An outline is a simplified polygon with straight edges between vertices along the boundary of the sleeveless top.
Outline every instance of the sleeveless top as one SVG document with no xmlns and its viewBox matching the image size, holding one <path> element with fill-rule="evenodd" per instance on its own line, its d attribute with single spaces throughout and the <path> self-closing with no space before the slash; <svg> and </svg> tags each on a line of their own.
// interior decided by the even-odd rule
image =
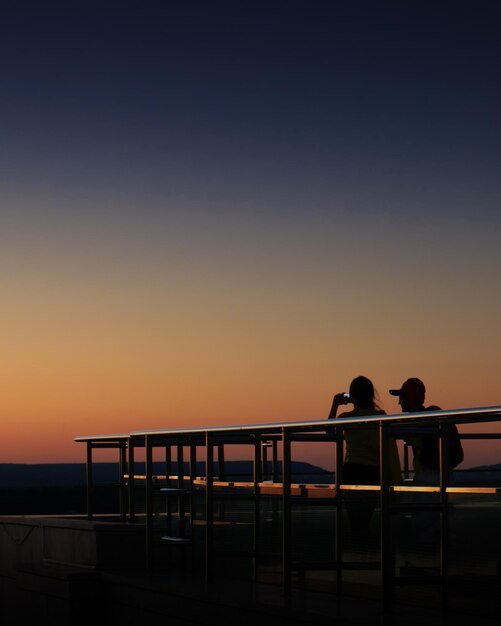
<svg viewBox="0 0 501 626">
<path fill-rule="evenodd" d="M 344 433 L 344 437 L 346 444 L 345 458 L 343 462 L 360 464 L 375 467 L 379 467 L 379 428 L 378 423 L 370 426 L 345 428 Z M 389 445 L 389 455 L 392 484 L 401 484 L 402 478 L 397 445 L 395 439 L 390 438 Z M 360 409 L 343 413 L 337 417 L 353 417 L 375 415 L 386 415 L 386 412 L 382 410 L 377 411 L 366 409 Z"/>
</svg>

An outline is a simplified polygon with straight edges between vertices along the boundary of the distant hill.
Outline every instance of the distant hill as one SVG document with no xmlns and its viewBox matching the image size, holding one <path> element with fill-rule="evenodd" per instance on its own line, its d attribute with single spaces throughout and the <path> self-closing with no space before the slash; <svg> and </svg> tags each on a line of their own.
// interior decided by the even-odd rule
<svg viewBox="0 0 501 626">
<path fill-rule="evenodd" d="M 0 464 L 0 515 L 33 515 L 86 514 L 86 467 L 84 463 L 60 464 Z M 94 512 L 115 513 L 119 511 L 118 491 L 114 486 L 118 481 L 118 463 L 94 463 L 93 468 L 94 484 L 103 486 L 94 491 Z M 292 462 L 292 482 L 326 483 L 332 481 L 332 475 L 319 467 L 304 462 Z M 225 477 L 229 480 L 252 480 L 252 463 L 248 461 L 225 461 Z M 154 464 L 154 474 L 165 474 L 165 464 L 158 462 Z M 197 475 L 205 475 L 205 463 L 200 461 L 197 465 Z M 144 463 L 135 463 L 136 474 L 144 474 Z M 177 475 L 177 464 L 172 463 L 172 473 Z M 188 465 L 185 463 L 185 474 L 188 475 Z"/>
<path fill-rule="evenodd" d="M 86 485 L 86 467 L 84 463 L 57 463 L 55 464 L 0 464 L 0 489 L 48 487 L 62 487 Z M 324 483 L 332 480 L 332 474 L 317 466 L 302 462 L 292 462 L 293 482 L 302 482 Z M 93 478 L 95 483 L 109 484 L 116 483 L 118 479 L 118 463 L 94 463 L 93 468 Z M 246 480 L 252 478 L 252 463 L 248 461 L 225 461 L 225 474 L 228 480 Z M 154 465 L 154 474 L 165 474 L 165 465 L 157 461 Z M 197 474 L 201 475 L 205 474 L 205 463 L 200 461 L 197 465 Z M 135 473 L 144 473 L 144 463 L 135 463 Z M 177 473 L 177 466 L 175 461 L 172 466 L 173 473 Z M 185 473 L 188 474 L 188 465 L 185 463 Z"/>
<path fill-rule="evenodd" d="M 496 463 L 498 464 L 488 465 L 482 465 L 470 468 L 469 472 L 470 471 L 501 471 L 501 463 Z"/>
<path fill-rule="evenodd" d="M 501 487 L 501 463 L 490 465 L 483 465 L 470 468 L 467 470 L 457 470 L 454 472 L 455 482 L 455 486 L 476 486 L 497 487 Z"/>
<path fill-rule="evenodd" d="M 61 464 L 0 464 L 0 515 L 33 515 L 86 514 L 86 468 L 84 463 Z M 118 491 L 115 487 L 118 476 L 118 463 L 97 463 L 93 465 L 95 483 L 103 486 L 94 492 L 94 509 L 96 513 L 115 513 L 119 511 Z M 467 486 L 490 486 L 501 487 L 501 463 L 490 466 L 482 466 L 454 472 L 455 484 Z M 312 464 L 300 462 L 292 462 L 292 482 L 319 484 L 335 481 L 334 474 Z M 226 461 L 225 466 L 226 478 L 230 480 L 252 480 L 252 465 L 250 461 Z M 154 463 L 154 473 L 163 474 L 165 470 L 163 463 Z M 199 462 L 196 473 L 202 476 L 205 472 L 205 463 Z M 136 473 L 144 473 L 143 463 L 136 463 Z M 176 464 L 173 463 L 172 473 L 177 473 Z M 265 479 L 272 478 L 268 474 Z M 187 465 L 184 472 L 188 473 Z"/>
<path fill-rule="evenodd" d="M 86 482 L 86 467 L 84 463 L 57 463 L 53 464 L 0 464 L 0 489 L 14 489 L 85 486 Z M 501 485 L 501 464 L 474 467 L 467 470 L 454 471 L 456 485 Z M 312 464 L 297 461 L 292 463 L 292 482 L 307 483 L 316 483 L 320 484 L 334 481 L 334 474 Z M 118 463 L 94 463 L 93 468 L 94 483 L 108 485 L 118 483 Z M 252 480 L 252 463 L 248 461 L 225 461 L 225 475 L 228 480 Z M 165 465 L 157 461 L 154 465 L 154 474 L 165 474 Z M 197 475 L 205 475 L 205 463 L 201 461 L 197 465 Z M 135 471 L 139 474 L 144 474 L 144 463 L 135 463 Z M 177 466 L 175 461 L 172 465 L 172 473 L 177 474 Z M 185 463 L 185 473 L 188 474 L 188 465 Z M 279 463 L 279 477 L 281 472 L 281 464 Z M 264 479 L 272 478 L 269 474 Z M 215 466 L 217 473 L 217 462 Z"/>
<path fill-rule="evenodd" d="M 85 464 L 0 464 L 0 488 L 24 488 L 54 486 L 69 486 L 86 484 L 86 471 Z M 116 470 L 113 466 L 108 468 L 100 468 L 99 473 L 109 473 L 110 477 L 114 472 L 116 478 Z M 111 482 L 111 480 L 106 480 L 106 482 Z"/>
</svg>

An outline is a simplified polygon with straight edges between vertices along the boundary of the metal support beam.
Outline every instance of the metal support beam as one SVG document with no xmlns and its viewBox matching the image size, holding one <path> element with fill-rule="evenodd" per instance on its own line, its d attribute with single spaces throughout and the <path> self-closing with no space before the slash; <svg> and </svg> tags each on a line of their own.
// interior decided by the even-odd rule
<svg viewBox="0 0 501 626">
<path fill-rule="evenodd" d="M 86 489 L 87 511 L 87 517 L 90 521 L 93 517 L 93 497 L 94 493 L 93 476 L 93 466 L 92 451 L 93 445 L 91 441 L 88 441 L 86 448 Z"/>
<path fill-rule="evenodd" d="M 205 579 L 208 584 L 213 581 L 213 558 L 214 548 L 213 544 L 214 540 L 213 524 L 214 506 L 213 498 L 214 462 L 214 450 L 212 433 L 206 432 L 206 484 L 205 513 L 206 525 L 205 548 Z"/>
<path fill-rule="evenodd" d="M 130 439 L 128 449 L 128 482 L 129 504 L 129 522 L 134 524 L 135 520 L 135 469 L 135 465 L 134 444 L 132 439 Z"/>
<path fill-rule="evenodd" d="M 394 573 L 393 568 L 393 560 L 391 540 L 390 495 L 390 488 L 389 445 L 389 438 L 388 427 L 380 420 L 379 429 L 380 461 L 380 499 L 381 521 L 381 543 L 380 547 L 381 559 L 381 596 L 383 613 L 390 613 L 392 609 Z"/>
<path fill-rule="evenodd" d="M 291 505 L 291 446 L 288 429 L 282 428 L 282 444 L 283 448 L 282 465 L 282 480 L 283 486 L 282 509 L 283 524 L 282 541 L 282 557 L 283 579 L 283 593 L 285 597 L 291 596 L 292 582 L 292 552 Z"/>
<path fill-rule="evenodd" d="M 343 538 L 344 534 L 343 529 L 343 502 L 341 486 L 343 482 L 343 429 L 338 427 L 336 430 L 336 454 L 335 456 L 336 500 L 336 568 L 337 572 L 336 577 L 336 586 L 338 595 L 342 594 L 343 576 Z"/>
<path fill-rule="evenodd" d="M 146 524 L 146 565 L 149 570 L 152 566 L 153 552 L 153 547 L 152 543 L 153 539 L 153 499 L 152 458 L 153 454 L 152 447 L 152 438 L 149 436 L 145 436 L 145 470 L 146 474 L 145 485 L 145 502 Z"/>
<path fill-rule="evenodd" d="M 119 445 L 119 508 L 120 518 L 122 522 L 126 522 L 126 484 L 124 476 L 127 463 L 126 447 L 127 445 L 126 441 L 122 441 Z"/>
<path fill-rule="evenodd" d="M 450 426 L 447 424 L 439 424 L 440 439 L 439 442 L 440 480 L 440 501 L 441 505 L 440 518 L 440 564 L 441 586 L 441 601 L 443 610 L 446 610 L 447 598 L 448 551 L 448 497 L 447 488 L 449 485 L 449 478 L 450 474 L 449 467 Z"/>
</svg>

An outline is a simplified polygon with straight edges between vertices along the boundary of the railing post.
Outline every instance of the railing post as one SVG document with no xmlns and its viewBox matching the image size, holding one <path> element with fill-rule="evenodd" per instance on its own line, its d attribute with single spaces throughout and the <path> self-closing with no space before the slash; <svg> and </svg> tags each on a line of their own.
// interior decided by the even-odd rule
<svg viewBox="0 0 501 626">
<path fill-rule="evenodd" d="M 225 474 L 226 476 L 225 467 L 225 463 L 224 444 L 220 443 L 217 447 L 218 453 L 217 452 L 218 460 L 218 472 L 219 480 L 225 480 Z"/>
<path fill-rule="evenodd" d="M 135 488 L 134 466 L 135 462 L 134 457 L 134 446 L 133 439 L 129 437 L 128 452 L 128 473 L 129 477 L 128 481 L 129 503 L 129 522 L 134 524 L 135 518 L 135 493 L 134 486 Z"/>
<path fill-rule="evenodd" d="M 152 441 L 150 436 L 146 435 L 145 438 L 145 472 L 146 476 L 145 481 L 145 496 L 146 538 L 146 563 L 148 568 L 151 568 L 152 564 L 152 558 L 153 548 L 152 544 L 153 536 L 153 489 L 152 468 L 153 464 L 152 459 L 153 454 L 152 449 Z"/>
<path fill-rule="evenodd" d="M 279 482 L 278 465 L 278 443 L 277 439 L 273 439 L 272 444 L 272 456 L 273 462 L 272 460 L 273 465 L 272 470 L 273 478 L 273 482 L 275 483 Z"/>
<path fill-rule="evenodd" d="M 124 476 L 127 462 L 126 453 L 126 441 L 120 441 L 119 444 L 119 504 L 120 518 L 123 523 L 126 519 L 125 501 L 126 491 L 125 493 L 126 484 Z"/>
<path fill-rule="evenodd" d="M 381 419 L 379 423 L 380 465 L 380 480 L 381 542 L 380 548 L 381 560 L 381 591 L 382 607 L 383 613 L 388 613 L 392 611 L 393 582 L 394 584 L 393 559 L 391 541 L 390 494 L 390 476 L 388 455 L 389 451 L 389 440 L 388 428 Z"/>
<path fill-rule="evenodd" d="M 440 565 L 441 587 L 441 599 L 442 607 L 445 611 L 447 598 L 448 553 L 448 500 L 447 487 L 449 484 L 449 444 L 450 440 L 449 431 L 449 425 L 440 423 L 439 428 L 439 456 L 440 478 L 440 502 L 441 506 L 440 513 Z"/>
<path fill-rule="evenodd" d="M 262 476 L 263 480 L 266 480 L 268 475 L 268 448 L 270 445 L 270 443 L 266 441 L 262 441 L 261 445 L 262 449 Z"/>
<path fill-rule="evenodd" d="M 282 510 L 283 530 L 282 539 L 283 549 L 282 553 L 283 569 L 283 593 L 285 597 L 291 596 L 292 558 L 291 551 L 292 547 L 291 524 L 291 444 L 289 432 L 286 428 L 282 428 L 282 444 L 283 448 L 282 469 L 282 490 L 283 494 L 282 503 Z"/>
<path fill-rule="evenodd" d="M 184 449 L 182 444 L 177 445 L 177 462 L 178 488 L 183 490 L 184 486 Z M 185 500 L 184 496 L 180 495 L 177 499 L 177 513 L 179 529 L 183 537 L 185 533 Z"/>
<path fill-rule="evenodd" d="M 254 581 L 257 581 L 258 575 L 258 556 L 259 548 L 260 526 L 260 489 L 259 484 L 262 479 L 261 437 L 259 433 L 255 433 L 254 450 L 253 473 L 254 516 L 253 535 L 253 545 L 252 576 Z"/>
<path fill-rule="evenodd" d="M 189 459 L 189 469 L 190 473 L 189 478 L 189 487 L 190 493 L 189 500 L 190 520 L 189 518 L 190 528 L 190 537 L 192 542 L 191 555 L 191 567 L 194 568 L 196 562 L 195 539 L 194 535 L 195 533 L 195 518 L 196 512 L 195 487 L 195 483 L 197 476 L 197 451 L 196 438 L 192 435 L 190 438 Z"/>
<path fill-rule="evenodd" d="M 341 427 L 336 427 L 336 468 L 335 472 L 336 484 L 336 536 L 335 540 L 336 544 L 336 586 L 338 595 L 342 594 L 343 575 L 342 577 L 343 567 L 343 497 L 341 486 L 343 482 L 343 431 Z"/>
<path fill-rule="evenodd" d="M 196 479 L 197 473 L 197 449 L 196 444 L 195 437 L 192 437 L 190 443 L 190 488 L 193 489 L 193 484 Z"/>
<path fill-rule="evenodd" d="M 213 503 L 213 463 L 214 459 L 213 448 L 213 438 L 212 433 L 206 432 L 206 486 L 205 510 L 206 524 L 205 551 L 205 578 L 207 583 L 212 582 L 213 578 L 213 554 L 214 550 L 213 541 L 213 512 L 214 508 Z"/>
<path fill-rule="evenodd" d="M 165 445 L 165 459 L 164 463 L 165 463 L 166 484 L 167 488 L 171 484 L 170 479 L 172 472 L 172 451 L 171 444 L 169 443 Z"/>
<path fill-rule="evenodd" d="M 179 489 L 183 489 L 184 479 L 184 462 L 183 445 L 179 444 L 177 446 L 177 486 Z"/>
<path fill-rule="evenodd" d="M 86 489 L 87 511 L 87 517 L 90 521 L 93 517 L 93 496 L 94 492 L 93 479 L 93 469 L 92 450 L 93 446 L 91 441 L 87 441 L 86 453 L 86 483 L 87 487 Z"/>
</svg>

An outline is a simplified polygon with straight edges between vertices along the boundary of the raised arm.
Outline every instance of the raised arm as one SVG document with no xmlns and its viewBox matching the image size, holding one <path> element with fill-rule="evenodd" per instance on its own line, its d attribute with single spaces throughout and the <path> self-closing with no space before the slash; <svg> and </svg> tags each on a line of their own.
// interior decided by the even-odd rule
<svg viewBox="0 0 501 626">
<path fill-rule="evenodd" d="M 337 415 L 338 407 L 347 403 L 344 393 L 338 393 L 334 395 L 332 404 L 330 412 L 327 419 L 334 419 Z"/>
</svg>

